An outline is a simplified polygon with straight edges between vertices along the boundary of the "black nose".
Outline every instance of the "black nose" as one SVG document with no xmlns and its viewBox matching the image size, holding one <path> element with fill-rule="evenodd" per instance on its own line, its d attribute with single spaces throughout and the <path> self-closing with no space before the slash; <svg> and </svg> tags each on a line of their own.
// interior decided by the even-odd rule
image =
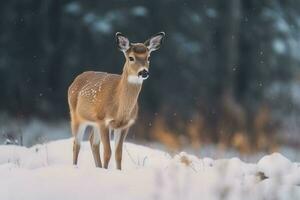
<svg viewBox="0 0 300 200">
<path fill-rule="evenodd" d="M 138 73 L 138 76 L 142 76 L 142 78 L 146 78 L 150 75 L 149 74 L 148 70 L 144 69 Z"/>
</svg>

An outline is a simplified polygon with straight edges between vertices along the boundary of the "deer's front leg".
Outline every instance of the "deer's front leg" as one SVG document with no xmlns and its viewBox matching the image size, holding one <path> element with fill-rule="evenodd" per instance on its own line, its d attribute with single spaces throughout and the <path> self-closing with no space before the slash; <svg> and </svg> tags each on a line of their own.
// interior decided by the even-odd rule
<svg viewBox="0 0 300 200">
<path fill-rule="evenodd" d="M 101 140 L 103 145 L 104 155 L 103 157 L 104 161 L 104 168 L 108 168 L 109 161 L 111 157 L 111 150 L 110 143 L 109 130 L 108 128 L 104 126 L 100 126 L 100 130 Z"/>
<path fill-rule="evenodd" d="M 89 138 L 92 151 L 94 160 L 96 167 L 100 167 L 101 169 L 102 165 L 100 155 L 100 133 L 98 127 L 93 127 L 93 129 L 91 131 L 90 136 Z"/>
<path fill-rule="evenodd" d="M 121 170 L 122 155 L 123 143 L 126 137 L 128 132 L 128 128 L 123 130 L 116 129 L 118 130 L 114 130 L 115 149 L 115 155 L 116 165 L 117 169 Z"/>
</svg>

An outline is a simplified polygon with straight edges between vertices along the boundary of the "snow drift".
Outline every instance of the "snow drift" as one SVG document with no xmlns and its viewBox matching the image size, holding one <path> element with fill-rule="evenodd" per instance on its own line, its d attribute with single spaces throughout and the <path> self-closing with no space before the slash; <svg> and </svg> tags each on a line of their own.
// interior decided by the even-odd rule
<svg viewBox="0 0 300 200">
<path fill-rule="evenodd" d="M 298 163 L 293 163 L 278 152 L 264 157 L 257 163 L 246 163 L 237 158 L 214 160 L 210 158 L 198 158 L 183 152 L 173 157 L 165 152 L 129 143 L 124 143 L 123 158 L 123 171 L 116 170 L 113 156 L 108 170 L 95 168 L 90 148 L 87 142 L 83 143 L 79 156 L 79 166 L 72 166 L 72 138 L 35 146 L 28 148 L 16 146 L 0 146 L 0 200 L 55 200 L 59 199 L 66 200 L 98 199 L 105 200 L 121 199 L 126 200 L 189 200 L 206 199 L 211 200 L 228 199 L 232 200 L 239 199 L 300 199 L 300 168 Z"/>
</svg>

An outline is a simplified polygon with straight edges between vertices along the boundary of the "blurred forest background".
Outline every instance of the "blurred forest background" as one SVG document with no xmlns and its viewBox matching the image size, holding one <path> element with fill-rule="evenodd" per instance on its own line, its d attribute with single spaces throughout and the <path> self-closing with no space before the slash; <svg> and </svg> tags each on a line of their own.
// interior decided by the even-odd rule
<svg viewBox="0 0 300 200">
<path fill-rule="evenodd" d="M 105 71 L 115 73 L 121 73 L 124 61 L 123 55 L 116 47 L 114 35 L 117 30 L 127 35 L 132 42 L 143 42 L 158 31 L 166 31 L 166 38 L 161 49 L 152 55 L 150 68 L 151 76 L 144 84 L 139 100 L 140 104 L 139 120 L 130 131 L 130 138 L 157 141 L 174 150 L 186 145 L 198 148 L 205 144 L 218 144 L 221 148 L 234 147 L 243 152 L 250 152 L 258 150 L 274 150 L 282 143 L 298 147 L 300 143 L 299 131 L 300 121 L 300 0 L 229 0 L 225 1 L 211 0 L 112 0 L 108 1 L 80 0 L 10 0 L 0 2 L 0 135 L 13 141 L 20 134 L 25 138 L 23 127 L 35 118 L 54 126 L 60 122 L 67 124 L 69 117 L 66 94 L 68 86 L 79 73 L 88 70 Z M 67 131 L 66 136 L 72 135 Z"/>
</svg>

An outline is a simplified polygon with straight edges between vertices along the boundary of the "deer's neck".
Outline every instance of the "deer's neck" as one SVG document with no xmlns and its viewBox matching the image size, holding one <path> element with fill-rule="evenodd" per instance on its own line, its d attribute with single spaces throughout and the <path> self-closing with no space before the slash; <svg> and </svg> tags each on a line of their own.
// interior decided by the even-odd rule
<svg viewBox="0 0 300 200">
<path fill-rule="evenodd" d="M 121 79 L 118 86 L 118 91 L 119 111 L 118 113 L 122 115 L 126 114 L 130 114 L 134 107 L 137 103 L 138 97 L 141 90 L 142 84 L 136 84 L 128 82 L 128 74 L 126 70 L 126 68 L 124 68 L 124 70 L 121 76 Z"/>
</svg>

